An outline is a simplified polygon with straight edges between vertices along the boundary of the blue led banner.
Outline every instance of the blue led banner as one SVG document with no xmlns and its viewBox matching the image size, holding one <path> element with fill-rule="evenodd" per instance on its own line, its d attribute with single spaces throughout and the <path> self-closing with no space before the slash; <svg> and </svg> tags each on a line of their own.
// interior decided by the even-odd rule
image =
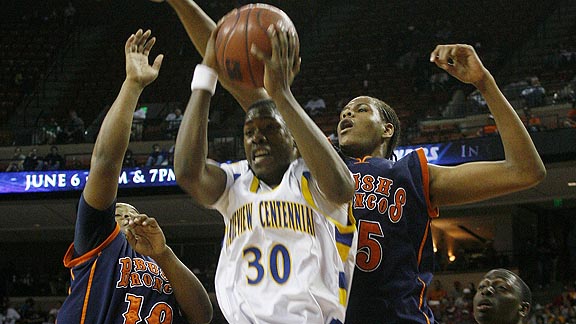
<svg viewBox="0 0 576 324">
<path fill-rule="evenodd" d="M 44 171 L 10 172 L 0 173 L 0 194 L 42 193 L 51 192 L 78 191 L 83 189 L 88 175 L 88 170 L 64 170 L 62 171 Z M 429 163 L 441 165 L 453 165 L 471 161 L 503 159 L 503 152 L 499 137 L 494 137 L 490 139 L 470 139 L 461 141 L 398 147 L 395 151 L 396 155 L 399 159 L 421 146 L 424 150 Z M 171 166 L 157 168 L 131 168 L 123 170 L 119 179 L 119 188 L 144 188 L 160 186 L 176 186 L 175 175 Z"/>
<path fill-rule="evenodd" d="M 440 165 L 454 165 L 472 161 L 485 160 L 494 160 L 503 158 L 503 149 L 500 141 L 490 140 L 466 140 L 458 142 L 449 142 L 430 144 L 425 144 L 414 146 L 401 146 L 394 150 L 398 160 L 419 147 L 423 148 L 429 163 Z"/>
<path fill-rule="evenodd" d="M 18 172 L 8 172 L 0 173 L 0 193 L 29 193 L 70 191 L 83 190 L 88 176 L 88 170 L 63 170 L 61 171 L 40 171 Z M 119 179 L 119 188 L 133 188 L 163 186 L 176 186 L 175 176 L 172 167 L 164 167 L 162 168 L 132 168 L 123 170 Z"/>
</svg>

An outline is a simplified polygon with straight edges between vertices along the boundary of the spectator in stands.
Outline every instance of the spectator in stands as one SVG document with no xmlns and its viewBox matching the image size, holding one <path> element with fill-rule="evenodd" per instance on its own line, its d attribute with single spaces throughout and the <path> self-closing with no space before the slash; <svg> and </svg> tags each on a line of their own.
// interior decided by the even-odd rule
<svg viewBox="0 0 576 324">
<path fill-rule="evenodd" d="M 486 124 L 481 127 L 477 132 L 477 136 L 487 136 L 494 135 L 498 134 L 498 130 L 493 117 L 492 115 L 489 115 Z"/>
<path fill-rule="evenodd" d="M 173 144 L 168 151 L 165 160 L 163 161 L 161 165 L 168 165 L 173 166 L 174 158 L 174 156 L 175 144 Z"/>
<path fill-rule="evenodd" d="M 133 156 L 133 154 L 132 150 L 128 149 L 127 149 L 124 156 L 123 164 L 123 168 L 129 168 L 136 167 L 136 162 Z"/>
<path fill-rule="evenodd" d="M 68 116 L 69 116 L 65 130 L 66 139 L 65 137 L 65 143 L 80 143 L 84 142 L 84 134 L 85 130 L 84 121 L 80 118 L 75 110 L 70 110 Z"/>
<path fill-rule="evenodd" d="M 59 170 L 64 169 L 65 163 L 65 159 L 59 154 L 59 150 L 57 146 L 52 146 L 49 153 L 44 157 L 45 168 L 48 170 Z"/>
<path fill-rule="evenodd" d="M 477 290 L 475 284 L 473 282 L 469 282 L 466 286 L 470 291 L 472 296 L 474 296 L 475 295 Z"/>
<path fill-rule="evenodd" d="M 463 296 L 463 290 L 462 283 L 459 281 L 457 280 L 453 282 L 453 287 L 451 291 L 449 292 L 449 296 L 454 300 Z"/>
<path fill-rule="evenodd" d="M 147 167 L 156 166 L 160 166 L 166 158 L 167 154 L 163 148 L 158 144 L 153 144 L 152 151 L 149 155 L 147 159 L 146 164 Z"/>
<path fill-rule="evenodd" d="M 142 140 L 142 139 L 144 124 L 146 118 L 148 107 L 143 106 L 136 110 L 133 115 L 132 129 L 131 138 L 133 140 L 139 141 Z"/>
<path fill-rule="evenodd" d="M 544 88 L 540 83 L 538 77 L 533 77 L 528 80 L 528 86 L 524 88 L 521 92 L 521 97 L 524 98 L 526 104 L 529 108 L 541 106 L 545 103 L 544 101 L 546 92 Z"/>
<path fill-rule="evenodd" d="M 166 116 L 165 121 L 167 125 L 166 129 L 167 133 L 169 139 L 174 139 L 177 133 L 181 123 L 183 115 L 182 114 L 182 110 L 178 108 L 177 108 L 172 112 L 170 113 Z"/>
<path fill-rule="evenodd" d="M 446 72 L 442 71 L 442 72 L 433 73 L 430 77 L 429 79 L 429 83 L 431 91 L 434 92 L 438 90 L 441 91 L 445 91 L 445 85 L 450 81 L 449 76 Z"/>
<path fill-rule="evenodd" d="M 21 148 L 20 147 L 16 147 L 14 151 L 14 153 L 10 162 L 6 170 L 6 172 L 16 172 L 23 171 L 24 169 L 24 162 L 26 158 L 26 157 L 22 152 Z"/>
<path fill-rule="evenodd" d="M 572 82 L 568 82 L 568 84 L 567 84 L 558 91 L 554 93 L 553 97 L 553 101 L 555 104 L 559 103 L 570 102 L 574 103 L 576 100 L 576 92 L 575 94 L 573 83 L 576 83 L 574 80 Z"/>
<path fill-rule="evenodd" d="M 45 130 L 46 125 L 46 121 L 44 117 L 43 116 L 39 116 L 37 120 L 36 119 L 35 128 L 32 137 L 32 144 L 35 145 L 41 145 L 46 143 L 47 138 Z"/>
<path fill-rule="evenodd" d="M 462 89 L 458 89 L 454 91 L 451 99 L 446 106 L 442 114 L 444 118 L 455 118 L 464 116 L 467 113 L 465 104 L 466 102 L 466 98 Z"/>
<path fill-rule="evenodd" d="M 529 131 L 532 132 L 537 132 L 542 130 L 545 128 L 542 124 L 540 117 L 532 113 L 528 116 L 528 124 L 527 126 Z"/>
<path fill-rule="evenodd" d="M 3 318 L 3 323 L 6 324 L 13 324 L 20 323 L 21 316 L 19 312 L 13 307 L 9 299 L 7 298 L 3 301 L 3 305 L 2 309 L 3 311 L 1 315 L 0 313 L 0 318 L 4 317 Z"/>
<path fill-rule="evenodd" d="M 442 302 L 442 300 L 447 298 L 448 294 L 447 290 L 443 288 L 442 282 L 439 280 L 435 280 L 433 289 L 428 292 L 428 298 L 431 302 L 432 301 Z"/>
<path fill-rule="evenodd" d="M 521 324 L 525 318 L 529 315 L 532 299 L 530 289 L 520 277 L 511 271 L 504 269 L 493 269 L 484 275 L 483 279 L 479 282 L 477 291 L 473 300 L 473 311 L 475 320 L 480 324 L 494 324 L 498 323 L 507 324 Z"/>
<path fill-rule="evenodd" d="M 467 287 L 463 288 L 462 293 L 463 293 L 461 297 L 455 300 L 455 305 L 461 309 L 464 310 L 468 310 L 467 314 L 471 313 L 472 309 L 472 300 L 474 295 L 472 293 L 471 289 Z"/>
<path fill-rule="evenodd" d="M 41 324 L 43 320 L 38 312 L 38 311 L 35 300 L 31 297 L 25 299 L 24 304 L 21 305 L 19 313 L 20 313 L 22 321 L 20 322 L 27 323 L 32 323 Z"/>
<path fill-rule="evenodd" d="M 24 161 L 24 170 L 27 171 L 35 171 L 42 170 L 43 168 L 44 163 L 42 159 L 42 158 L 37 155 L 37 150 L 36 148 L 32 148 L 29 152 Z"/>
<path fill-rule="evenodd" d="M 313 117 L 322 114 L 326 109 L 326 104 L 323 98 L 322 98 L 317 95 L 313 95 L 307 102 L 304 107 L 303 107 L 308 114 L 309 115 Z"/>
<path fill-rule="evenodd" d="M 576 101 L 574 101 L 572 107 L 568 112 L 562 124 L 564 128 L 576 128 Z"/>
<path fill-rule="evenodd" d="M 42 125 L 42 130 L 45 136 L 45 142 L 42 144 L 46 144 L 51 145 L 56 143 L 58 139 L 59 138 L 60 138 L 63 131 L 56 119 L 52 116 L 49 119 L 48 123 L 44 125 Z"/>
<path fill-rule="evenodd" d="M 528 131 L 533 132 L 537 132 L 543 130 L 543 126 L 541 120 L 538 116 L 534 114 L 528 106 L 525 106 L 523 109 L 524 114 L 523 121 Z"/>
<path fill-rule="evenodd" d="M 488 107 L 486 102 L 485 100 L 478 89 L 475 89 L 473 92 L 468 95 L 468 101 L 472 103 L 472 107 L 473 107 L 472 111 L 476 113 L 484 113 L 488 111 Z"/>
</svg>

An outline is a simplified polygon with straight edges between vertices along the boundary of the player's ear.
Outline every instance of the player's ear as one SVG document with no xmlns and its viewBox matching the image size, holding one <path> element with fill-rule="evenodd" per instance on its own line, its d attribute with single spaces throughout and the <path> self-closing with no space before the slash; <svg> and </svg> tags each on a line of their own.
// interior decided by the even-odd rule
<svg viewBox="0 0 576 324">
<path fill-rule="evenodd" d="M 388 139 L 392 137 L 395 131 L 394 125 L 391 123 L 387 122 L 381 124 L 382 129 L 381 136 L 383 140 Z"/>
</svg>

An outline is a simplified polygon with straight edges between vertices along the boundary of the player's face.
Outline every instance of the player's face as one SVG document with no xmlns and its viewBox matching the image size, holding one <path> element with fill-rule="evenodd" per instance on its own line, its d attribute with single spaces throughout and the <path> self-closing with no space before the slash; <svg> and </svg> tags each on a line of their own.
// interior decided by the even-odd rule
<svg viewBox="0 0 576 324">
<path fill-rule="evenodd" d="M 139 214 L 137 210 L 132 206 L 128 204 L 121 203 L 117 203 L 115 213 L 115 219 L 121 229 L 123 229 L 127 226 L 130 219 L 135 217 Z"/>
<path fill-rule="evenodd" d="M 476 293 L 473 300 L 473 310 L 476 321 L 481 324 L 506 323 L 518 323 L 520 316 L 520 312 L 522 304 L 519 292 L 520 288 L 514 277 L 503 275 L 490 275 L 490 272 L 480 282 Z"/>
<path fill-rule="evenodd" d="M 339 145 L 346 154 L 361 158 L 367 155 L 373 155 L 373 152 L 382 144 L 384 139 L 383 135 L 385 131 L 385 122 L 382 118 L 378 107 L 373 102 L 370 97 L 362 96 L 354 99 L 347 104 L 343 109 L 340 115 L 340 121 L 337 129 L 339 141 Z"/>
<path fill-rule="evenodd" d="M 280 116 L 276 112 L 265 107 L 249 110 L 244 126 L 244 146 L 246 158 L 251 168 L 257 177 L 261 179 L 269 185 L 276 185 L 280 182 L 289 165 L 296 158 L 296 151 L 293 139 Z"/>
</svg>

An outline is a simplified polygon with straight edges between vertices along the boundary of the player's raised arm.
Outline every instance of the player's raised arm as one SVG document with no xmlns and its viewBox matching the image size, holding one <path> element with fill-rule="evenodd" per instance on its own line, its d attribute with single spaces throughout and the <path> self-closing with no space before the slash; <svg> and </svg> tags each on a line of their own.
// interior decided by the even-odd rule
<svg viewBox="0 0 576 324">
<path fill-rule="evenodd" d="M 186 31 L 190 39 L 201 56 L 205 57 L 206 47 L 207 43 L 210 37 L 211 32 L 215 29 L 217 25 L 213 19 L 205 13 L 199 5 L 191 0 L 166 0 L 167 3 L 174 9 Z M 220 74 L 219 80 L 223 87 L 230 92 L 240 105 L 246 111 L 251 104 L 260 99 L 270 98 L 264 88 L 252 89 L 239 87 L 232 82 L 226 74 Z M 164 2 L 164 0 L 150 0 L 154 2 Z M 232 10 L 229 15 L 234 13 Z"/>
<path fill-rule="evenodd" d="M 217 74 L 214 47 L 215 33 L 210 39 L 203 63 L 196 67 L 192 83 L 193 90 L 182 120 L 176 140 L 174 159 L 174 169 L 178 185 L 199 203 L 206 206 L 211 205 L 221 196 L 224 191 L 227 179 L 223 170 L 216 166 L 207 163 L 208 145 L 207 132 L 210 102 L 216 86 Z"/>
<path fill-rule="evenodd" d="M 299 151 L 318 183 L 319 188 L 328 199 L 335 203 L 345 203 L 351 201 L 354 191 L 354 182 L 348 169 L 333 147 L 319 128 L 295 99 L 290 89 L 291 83 L 300 68 L 300 58 L 296 56 L 296 46 L 297 38 L 294 31 L 287 31 L 283 25 L 272 25 L 267 29 L 272 45 L 272 55 L 268 57 L 256 47 L 252 47 L 253 52 L 257 57 L 265 62 L 265 71 L 264 82 L 266 90 L 270 94 L 293 136 Z"/>
<path fill-rule="evenodd" d="M 102 210 L 109 207 L 116 197 L 119 176 L 121 171 L 123 158 L 129 142 L 133 115 L 138 99 L 144 88 L 157 78 L 164 55 L 158 55 L 151 66 L 149 62 L 149 54 L 155 42 L 155 38 L 151 37 L 151 31 L 139 30 L 129 37 L 125 44 L 126 76 L 119 93 L 104 120 L 95 143 L 91 159 L 90 173 L 83 193 L 84 198 L 89 205 L 97 209 Z"/>
<path fill-rule="evenodd" d="M 431 201 L 434 207 L 479 201 L 529 188 L 536 185 L 544 179 L 546 172 L 544 165 L 526 129 L 513 108 L 499 89 L 492 75 L 483 65 L 472 46 L 458 44 L 456 45 L 440 45 L 431 53 L 430 60 L 464 83 L 472 84 L 479 90 L 486 101 L 497 125 L 504 149 L 505 159 L 500 161 L 488 162 L 475 162 L 467 163 L 454 167 L 443 167 L 430 165 L 430 191 Z"/>
</svg>

